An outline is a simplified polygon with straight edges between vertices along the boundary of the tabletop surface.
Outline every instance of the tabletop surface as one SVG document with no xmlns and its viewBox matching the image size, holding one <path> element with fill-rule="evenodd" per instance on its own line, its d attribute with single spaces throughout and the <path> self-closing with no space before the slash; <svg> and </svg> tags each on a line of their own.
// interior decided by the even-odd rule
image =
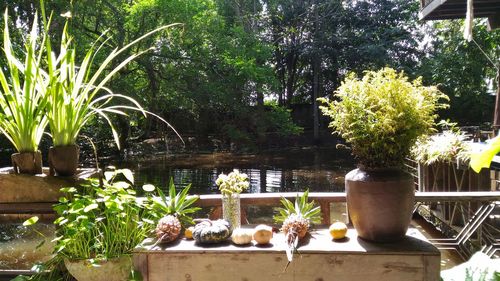
<svg viewBox="0 0 500 281">
<path fill-rule="evenodd" d="M 327 229 L 321 228 L 313 231 L 299 243 L 298 251 L 304 253 L 333 253 L 369 254 L 426 255 L 439 255 L 439 250 L 426 240 L 426 239 L 418 230 L 411 228 L 408 230 L 407 235 L 403 240 L 393 243 L 375 243 L 366 241 L 357 237 L 356 230 L 349 228 L 345 239 L 339 240 L 333 240 L 329 234 Z M 229 241 L 219 244 L 203 245 L 198 245 L 195 241 L 182 238 L 172 243 L 161 245 L 154 245 L 154 239 L 147 239 L 135 251 L 139 253 L 156 254 L 194 253 L 253 253 L 282 252 L 285 248 L 285 239 L 283 233 L 274 233 L 274 236 L 269 244 L 265 245 L 256 245 L 254 240 L 251 244 L 239 246 L 234 244 Z"/>
</svg>

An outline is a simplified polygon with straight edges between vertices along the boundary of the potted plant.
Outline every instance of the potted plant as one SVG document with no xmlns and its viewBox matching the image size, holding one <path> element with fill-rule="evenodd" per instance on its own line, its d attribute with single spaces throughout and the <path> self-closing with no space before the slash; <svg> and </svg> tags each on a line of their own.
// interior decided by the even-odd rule
<svg viewBox="0 0 500 281">
<path fill-rule="evenodd" d="M 357 78 L 355 74 L 349 74 L 335 93 L 335 101 L 320 100 L 326 105 L 321 107 L 323 113 L 332 119 L 330 127 L 351 145 L 352 152 L 358 161 L 358 168 L 348 173 L 345 178 L 348 210 L 350 218 L 360 237 L 369 240 L 381 242 L 401 240 L 405 235 L 412 215 L 415 188 L 412 177 L 403 169 L 404 161 L 418 137 L 431 131 L 435 125 L 436 111 L 447 106 L 440 101 L 447 98 L 435 87 L 424 87 L 420 77 L 411 83 L 405 75 L 390 68 L 384 68 L 377 72 L 367 71 L 362 79 Z"/>
<path fill-rule="evenodd" d="M 126 115 L 125 110 L 134 110 L 146 115 L 147 113 L 153 115 L 169 126 L 179 136 L 173 127 L 162 118 L 143 109 L 137 101 L 130 97 L 112 92 L 106 85 L 113 76 L 130 62 L 148 50 L 133 54 L 118 62 L 115 60 L 126 51 L 143 40 L 160 31 L 179 24 L 173 24 L 160 27 L 143 35 L 120 49 L 115 49 L 105 57 L 99 66 L 93 66 L 95 58 L 102 56 L 99 52 L 108 40 L 104 40 L 105 34 L 101 35 L 88 50 L 79 66 L 76 54 L 76 45 L 68 33 L 66 24 L 63 30 L 58 57 L 47 55 L 50 84 L 48 91 L 48 98 L 50 105 L 47 112 L 48 121 L 53 144 L 49 151 L 49 166 L 51 175 L 70 176 L 75 174 L 78 166 L 79 148 L 76 143 L 80 131 L 90 119 L 97 115 L 105 119 L 111 128 L 116 144 L 120 147 L 118 135 L 108 115 L 110 113 Z M 46 43 L 47 53 L 52 53 L 51 41 L 47 38 Z M 43 18 L 46 19 L 44 12 L 42 5 Z"/>
<path fill-rule="evenodd" d="M 102 280 L 111 281 L 127 280 L 132 268 L 131 254 L 134 248 L 155 229 L 154 221 L 150 217 L 147 204 L 148 200 L 137 200 L 136 193 L 131 187 L 133 180 L 132 172 L 128 170 L 117 170 L 105 173 L 105 178 L 101 184 L 98 179 L 91 179 L 80 188 L 65 188 L 61 190 L 67 194 L 54 208 L 59 217 L 54 221 L 57 227 L 56 234 L 56 254 L 64 259 L 64 263 L 69 272 L 79 281 L 91 280 L 96 281 Z M 119 175 L 125 176 L 126 181 L 117 180 Z"/>
<path fill-rule="evenodd" d="M 192 206 L 200 197 L 196 195 L 189 196 L 188 193 L 191 187 L 191 184 L 187 185 L 181 192 L 177 193 L 173 178 L 170 178 L 168 190 L 168 198 L 160 189 L 156 189 L 159 195 L 158 197 L 150 197 L 148 206 L 151 206 L 150 213 L 158 222 L 155 231 L 157 240 L 156 244 L 173 242 L 178 238 L 183 228 L 186 229 L 194 224 L 194 222 L 191 216 L 202 208 Z M 153 191 L 156 188 L 150 185 L 145 185 L 145 190 Z"/>
<path fill-rule="evenodd" d="M 3 51 L 7 65 L 0 67 L 0 130 L 13 145 L 17 151 L 12 157 L 12 163 L 15 173 L 42 174 L 42 157 L 38 149 L 41 138 L 48 123 L 45 113 L 47 101 L 45 93 L 47 82 L 41 64 L 41 55 L 44 51 L 43 45 L 39 45 L 39 41 L 44 41 L 47 37 L 46 33 L 39 34 L 37 21 L 35 20 L 25 45 L 24 58 L 19 58 L 13 50 L 8 27 L 8 14 L 7 9 L 4 14 L 4 25 Z"/>
</svg>

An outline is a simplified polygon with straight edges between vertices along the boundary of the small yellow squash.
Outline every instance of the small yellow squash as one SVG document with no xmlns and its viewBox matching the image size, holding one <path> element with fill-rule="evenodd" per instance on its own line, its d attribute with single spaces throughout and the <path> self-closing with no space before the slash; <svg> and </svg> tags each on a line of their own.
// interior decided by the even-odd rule
<svg viewBox="0 0 500 281">
<path fill-rule="evenodd" d="M 260 245 L 268 244 L 273 236 L 272 227 L 265 225 L 262 224 L 257 226 L 254 230 L 253 239 Z"/>
<path fill-rule="evenodd" d="M 234 229 L 232 233 L 231 238 L 234 244 L 241 245 L 243 245 L 251 243 L 252 239 L 252 235 L 253 233 L 252 229 L 248 229 L 238 228 L 236 229 Z"/>
</svg>

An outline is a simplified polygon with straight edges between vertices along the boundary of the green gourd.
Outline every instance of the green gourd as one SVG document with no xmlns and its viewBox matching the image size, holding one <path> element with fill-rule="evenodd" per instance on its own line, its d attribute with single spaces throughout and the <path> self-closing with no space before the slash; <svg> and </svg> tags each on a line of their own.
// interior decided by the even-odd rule
<svg viewBox="0 0 500 281">
<path fill-rule="evenodd" d="M 225 220 L 214 220 L 216 221 L 208 220 L 203 220 L 195 226 L 193 233 L 193 237 L 196 242 L 202 244 L 207 244 L 220 243 L 226 241 L 231 235 L 230 224 Z"/>
</svg>

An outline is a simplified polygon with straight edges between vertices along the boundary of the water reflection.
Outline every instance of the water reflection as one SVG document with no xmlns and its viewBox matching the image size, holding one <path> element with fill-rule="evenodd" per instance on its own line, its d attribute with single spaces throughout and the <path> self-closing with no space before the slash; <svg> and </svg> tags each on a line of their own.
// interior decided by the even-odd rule
<svg viewBox="0 0 500 281">
<path fill-rule="evenodd" d="M 228 173 L 234 168 L 248 174 L 250 182 L 250 188 L 248 192 L 254 193 L 302 191 L 306 189 L 317 192 L 326 191 L 336 192 L 344 190 L 344 176 L 346 172 L 354 168 L 354 163 L 347 153 L 333 149 L 300 149 L 285 152 L 271 153 L 264 155 L 233 155 L 229 153 L 222 153 L 190 155 L 162 156 L 154 160 L 149 159 L 119 163 L 112 163 L 117 166 L 131 168 L 135 173 L 137 184 L 151 183 L 165 188 L 171 176 L 179 189 L 192 182 L 192 192 L 202 194 L 218 192 L 215 183 L 217 177 L 221 172 Z"/>
<path fill-rule="evenodd" d="M 42 262 L 49 259 L 54 247 L 54 243 L 52 241 L 55 236 L 55 227 L 51 224 L 38 224 L 34 226 L 27 227 L 20 224 L 11 223 L 7 224 L 0 224 L 0 269 L 7 269 L 28 270 L 36 263 Z"/>
</svg>

